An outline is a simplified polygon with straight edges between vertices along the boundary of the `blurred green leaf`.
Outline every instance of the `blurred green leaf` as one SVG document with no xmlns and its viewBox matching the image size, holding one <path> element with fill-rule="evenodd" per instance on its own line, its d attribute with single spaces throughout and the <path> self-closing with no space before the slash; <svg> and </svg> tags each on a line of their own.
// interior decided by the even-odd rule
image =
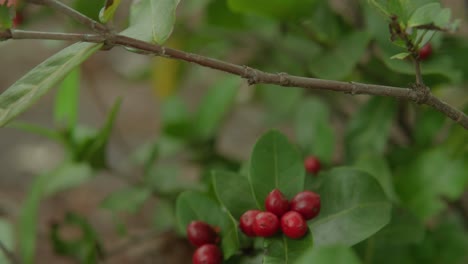
<svg viewBox="0 0 468 264">
<path fill-rule="evenodd" d="M 34 257 L 36 245 L 36 236 L 38 216 L 38 212 L 41 199 L 45 196 L 80 184 L 90 176 L 90 171 L 86 164 L 81 164 L 66 162 L 64 162 L 52 171 L 44 173 L 36 177 L 29 191 L 22 207 L 18 222 L 18 228 L 19 232 L 18 236 L 19 242 L 19 250 L 21 258 L 25 264 L 30 264 L 34 263 Z"/>
<path fill-rule="evenodd" d="M 280 189 L 286 197 L 290 199 L 304 188 L 304 179 L 305 175 L 302 158 L 295 146 L 290 143 L 287 137 L 277 131 L 273 130 L 264 134 L 256 143 L 252 152 L 250 163 L 250 170 L 249 179 L 257 204 L 257 208 L 264 208 L 264 200 L 271 191 L 276 188 Z"/>
<path fill-rule="evenodd" d="M 438 17 L 442 10 L 440 3 L 429 3 L 415 10 L 415 11 L 411 16 L 408 21 L 407 24 L 408 27 L 414 27 L 422 25 L 431 24 L 435 21 L 433 20 Z M 450 19 L 450 15 L 449 13 L 449 17 Z"/>
<path fill-rule="evenodd" d="M 18 121 L 14 121 L 14 122 L 9 123 L 4 127 L 17 129 L 19 130 L 30 133 L 42 136 L 49 139 L 50 140 L 60 142 L 63 140 L 62 135 L 57 131 L 49 128 L 34 124 L 30 123 L 22 122 Z"/>
<path fill-rule="evenodd" d="M 312 249 L 314 244 L 312 235 L 309 230 L 306 235 L 299 239 L 290 239 L 283 235 L 265 239 L 265 256 L 263 260 L 263 264 L 273 264 L 294 263 L 298 263 L 302 255 L 306 252 Z"/>
<path fill-rule="evenodd" d="M 57 83 L 65 77 L 72 70 L 100 48 L 103 44 L 87 43 L 77 43 L 66 48 L 49 58 L 22 77 L 0 95 L 0 126 L 4 125 L 13 118 L 27 109 Z"/>
<path fill-rule="evenodd" d="M 310 8 L 311 14 L 306 17 L 302 25 L 307 31 L 311 31 L 307 35 L 312 36 L 313 40 L 322 46 L 328 48 L 330 48 L 338 44 L 339 40 L 345 33 L 349 31 L 348 27 L 340 15 L 335 12 L 331 5 L 330 1 L 316 1 L 317 3 L 311 10 Z M 309 39 L 309 43 L 312 44 L 313 43 Z"/>
<path fill-rule="evenodd" d="M 335 150 L 335 130 L 331 124 L 329 107 L 321 101 L 315 98 L 308 98 L 301 103 L 296 114 L 295 125 L 296 138 L 299 144 L 307 154 L 312 154 L 318 157 L 323 163 L 331 163 Z"/>
<path fill-rule="evenodd" d="M 446 120 L 446 116 L 439 112 L 432 109 L 422 109 L 419 112 L 418 118 L 416 119 L 413 131 L 414 135 L 413 137 L 416 142 L 419 146 L 429 146 L 442 128 Z"/>
<path fill-rule="evenodd" d="M 121 0 L 106 0 L 104 5 L 100 11 L 99 15 L 99 19 L 101 21 L 99 22 L 106 23 L 112 19 L 113 18 L 116 11 L 121 2 Z"/>
<path fill-rule="evenodd" d="M 180 97 L 176 96 L 171 97 L 167 98 L 162 103 L 161 110 L 163 130 L 166 135 L 171 136 L 177 138 L 186 139 L 190 136 L 192 132 L 192 128 L 191 117 L 188 111 L 185 103 Z"/>
<path fill-rule="evenodd" d="M 241 83 L 241 79 L 236 76 L 232 77 L 230 76 L 216 83 L 207 93 L 203 98 L 195 115 L 194 120 L 194 132 L 200 139 L 207 139 L 215 135 L 216 131 L 223 121 L 223 117 L 227 114 L 237 95 L 238 89 Z"/>
<path fill-rule="evenodd" d="M 440 199 L 443 197 L 450 200 L 456 200 L 463 192 L 468 184 L 468 160 L 466 156 L 457 158 L 451 157 L 439 147 L 425 152 L 415 157 L 408 166 L 399 168 L 395 180 L 395 187 L 404 204 L 410 209 L 419 217 L 425 220 L 435 215 L 445 208 L 445 202 Z"/>
<path fill-rule="evenodd" d="M 310 12 L 317 0 L 299 0 L 293 1 L 271 0 L 259 0 L 255 1 L 243 0 L 227 0 L 230 8 L 234 11 L 243 13 L 248 14 L 253 14 L 262 15 L 275 18 L 286 19 L 298 19 L 307 16 Z"/>
<path fill-rule="evenodd" d="M 77 67 L 68 74 L 63 81 L 58 90 L 56 96 L 55 101 L 54 118 L 55 124 L 71 129 L 75 127 L 77 121 L 78 113 L 79 90 L 80 86 L 80 68 Z"/>
<path fill-rule="evenodd" d="M 169 38 L 172 32 L 176 17 L 176 9 L 180 0 L 161 0 L 157 1 L 151 0 L 142 0 L 133 2 L 130 12 L 130 27 L 120 33 L 126 36 L 153 43 L 162 44 Z"/>
<path fill-rule="evenodd" d="M 378 181 L 385 193 L 388 199 L 393 202 L 398 203 L 399 199 L 395 191 L 394 186 L 392 174 L 389 165 L 386 160 L 382 157 L 377 155 L 369 154 L 363 154 L 357 158 L 355 163 L 355 167 L 361 169 L 365 171 L 371 175 Z"/>
<path fill-rule="evenodd" d="M 76 259 L 81 263 L 92 264 L 98 263 L 102 253 L 97 233 L 85 218 L 73 213 L 67 213 L 63 222 L 53 224 L 50 236 L 54 249 L 54 251 L 61 255 L 70 256 Z M 80 232 L 79 237 L 72 240 L 68 240 L 61 237 L 60 229 L 67 227 L 76 227 Z"/>
<path fill-rule="evenodd" d="M 185 176 L 181 172 L 180 165 L 174 165 L 163 163 L 158 163 L 149 171 L 144 180 L 146 185 L 153 190 L 162 195 L 171 195 L 179 193 L 185 190 L 194 189 L 198 186 L 197 182 L 182 178 Z"/>
<path fill-rule="evenodd" d="M 91 18 L 96 21 L 99 20 L 99 13 L 100 9 L 104 6 L 105 0 L 96 0 L 92 1 L 86 0 L 75 0 L 73 4 L 73 8 L 79 12 Z"/>
<path fill-rule="evenodd" d="M 220 171 L 214 171 L 212 174 L 212 184 L 218 200 L 222 206 L 226 208 L 232 216 L 236 219 L 240 219 L 241 215 L 247 211 L 247 210 L 256 209 L 257 207 L 248 179 L 245 177 L 236 173 Z"/>
<path fill-rule="evenodd" d="M 311 263 L 328 264 L 358 264 L 362 263 L 353 251 L 353 250 L 348 247 L 340 245 L 332 245 L 334 246 L 318 247 L 314 247 L 313 249 L 309 250 L 295 263 L 297 264 L 307 264 Z"/>
<path fill-rule="evenodd" d="M 399 53 L 390 57 L 390 59 L 394 59 L 403 60 L 407 58 L 407 57 L 411 55 L 411 53 L 407 52 L 401 52 L 403 53 Z"/>
<path fill-rule="evenodd" d="M 345 141 L 347 157 L 351 159 L 365 153 L 378 154 L 382 154 L 385 149 L 396 109 L 395 101 L 391 99 L 378 97 L 373 97 L 366 104 L 361 107 L 358 113 L 354 115 L 347 129 L 346 134 Z"/>
<path fill-rule="evenodd" d="M 10 15 L 10 8 L 5 5 L 0 5 L 0 30 L 8 29 L 11 28 L 12 24 L 12 18 Z M 1 42 L 3 40 L 1 39 L 0 39 Z"/>
<path fill-rule="evenodd" d="M 130 186 L 132 187 L 127 187 L 114 192 L 113 192 L 103 200 L 100 206 L 103 208 L 111 210 L 115 212 L 124 212 L 135 213 L 150 196 L 151 192 L 148 188 L 144 187 L 136 186 Z"/>
<path fill-rule="evenodd" d="M 234 13 L 229 9 L 227 5 L 227 1 L 223 0 L 219 1 L 219 0 L 210 1 L 210 2 L 206 8 L 206 12 L 207 12 L 206 16 L 207 22 L 211 25 L 218 27 L 223 27 L 231 29 L 241 29 L 245 27 L 245 23 L 243 19 L 244 17 L 240 14 Z"/>
<path fill-rule="evenodd" d="M 167 230 L 175 228 L 177 222 L 175 214 L 175 207 L 173 202 L 171 201 L 159 198 L 159 199 L 156 206 L 154 211 L 153 222 L 153 228 L 158 231 L 160 232 L 167 231 Z"/>
<path fill-rule="evenodd" d="M 317 192 L 321 197 L 321 213 L 310 223 L 310 227 L 314 236 L 314 243 L 318 246 L 331 245 L 338 244 L 351 246 L 369 237 L 374 234 L 390 222 L 391 204 L 387 199 L 381 187 L 375 178 L 365 172 L 350 168 L 345 167 L 341 168 L 336 168 L 323 175 L 323 181 Z"/>
<path fill-rule="evenodd" d="M 7 220 L 3 218 L 0 218 L 0 242 L 2 245 L 2 247 L 4 247 L 11 252 L 14 252 L 15 242 L 15 237 L 14 226 Z M 9 263 L 9 258 L 4 254 L 3 250 L 0 250 L 0 263 Z"/>
<path fill-rule="evenodd" d="M 322 53 L 318 56 L 314 58 L 311 58 L 309 68 L 313 74 L 320 78 L 326 79 L 337 80 L 343 79 L 349 76 L 358 62 L 362 57 L 367 49 L 367 46 L 371 38 L 367 32 L 362 32 L 356 31 L 342 37 L 338 42 L 337 46 L 327 52 Z"/>
<path fill-rule="evenodd" d="M 297 106 L 304 95 L 304 89 L 294 88 L 296 89 L 282 89 L 272 85 L 257 85 L 261 96 L 270 114 L 266 117 L 273 119 L 279 119 L 288 118 L 290 114 L 296 110 Z"/>
</svg>

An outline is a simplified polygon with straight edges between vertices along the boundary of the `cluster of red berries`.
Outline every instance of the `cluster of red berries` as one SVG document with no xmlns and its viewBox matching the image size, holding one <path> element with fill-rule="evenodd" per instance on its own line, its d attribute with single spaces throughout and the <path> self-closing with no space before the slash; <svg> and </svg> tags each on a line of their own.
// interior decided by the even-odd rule
<svg viewBox="0 0 468 264">
<path fill-rule="evenodd" d="M 239 226 L 243 233 L 251 237 L 270 237 L 274 235 L 281 229 L 286 236 L 293 239 L 298 239 L 302 237 L 307 233 L 308 227 L 306 221 L 315 217 L 319 214 L 321 204 L 319 195 L 310 191 L 305 191 L 298 193 L 290 202 L 279 189 L 273 189 L 266 198 L 265 203 L 266 211 L 253 210 L 249 210 L 241 216 Z"/>
<path fill-rule="evenodd" d="M 217 245 L 220 241 L 219 233 L 219 229 L 208 224 L 202 221 L 192 221 L 187 227 L 187 233 L 188 239 L 192 245 L 193 245 L 197 248 L 192 257 L 192 264 L 218 264 L 222 263 L 222 254 L 221 250 Z"/>
</svg>

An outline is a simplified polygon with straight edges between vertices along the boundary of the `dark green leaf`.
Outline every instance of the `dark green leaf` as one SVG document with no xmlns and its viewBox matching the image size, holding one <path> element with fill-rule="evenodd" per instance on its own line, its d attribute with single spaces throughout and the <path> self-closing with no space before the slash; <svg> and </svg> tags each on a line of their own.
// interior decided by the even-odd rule
<svg viewBox="0 0 468 264">
<path fill-rule="evenodd" d="M 27 109 L 57 83 L 61 80 L 73 69 L 80 64 L 100 48 L 103 44 L 87 43 L 78 43 L 64 49 L 46 60 L 17 81 L 4 92 L 0 96 L 0 126 L 4 125 L 13 118 Z"/>
<path fill-rule="evenodd" d="M 335 245 L 333 246 L 319 247 L 315 247 L 312 249 L 307 251 L 295 264 L 307 264 L 311 263 L 324 264 L 358 264 L 362 263 L 353 251 L 353 250 L 348 247 L 339 245 Z"/>
<path fill-rule="evenodd" d="M 300 101 L 303 97 L 304 93 L 304 89 L 278 89 L 278 87 L 270 85 L 258 85 L 259 90 L 263 100 L 265 103 L 268 110 L 272 117 L 270 118 L 280 118 L 278 119 L 287 118 L 292 112 L 293 114 L 295 110 Z"/>
<path fill-rule="evenodd" d="M 215 134 L 222 121 L 223 117 L 227 114 L 237 94 L 238 89 L 242 80 L 237 77 L 227 77 L 214 85 L 203 98 L 197 111 L 194 118 L 194 133 L 202 139 L 207 139 Z"/>
<path fill-rule="evenodd" d="M 438 132 L 442 129 L 444 124 L 447 118 L 441 113 L 432 109 L 426 109 L 421 111 L 415 123 L 413 132 L 414 134 L 414 138 L 416 142 L 419 146 L 428 146 L 432 143 Z"/>
<path fill-rule="evenodd" d="M 218 199 L 222 206 L 226 208 L 229 212 L 235 219 L 239 219 L 241 215 L 248 210 L 257 208 L 248 179 L 241 175 L 235 173 L 219 171 L 214 171 L 212 174 L 212 181 L 215 193 Z"/>
<path fill-rule="evenodd" d="M 257 142 L 254 147 L 251 158 L 249 179 L 256 201 L 258 208 L 264 208 L 264 199 L 273 189 L 278 188 L 290 199 L 304 188 L 304 177 L 305 175 L 301 156 L 295 146 L 291 144 L 284 135 L 277 131 L 270 131 L 263 135 Z"/>
<path fill-rule="evenodd" d="M 390 221 L 391 206 L 378 182 L 370 175 L 364 172 L 350 168 L 336 168 L 323 175 L 324 179 L 321 185 L 317 191 L 321 196 L 321 211 L 318 217 L 310 224 L 316 245 L 333 245 L 331 244 L 353 245 L 369 237 L 378 231 Z"/>
<path fill-rule="evenodd" d="M 74 9 L 87 16 L 95 20 L 99 20 L 99 13 L 100 9 L 104 6 L 105 0 L 96 0 L 92 1 L 86 0 L 75 0 L 73 5 Z"/>
<path fill-rule="evenodd" d="M 348 126 L 345 140 L 347 155 L 350 159 L 364 153 L 378 154 L 382 154 L 385 149 L 395 112 L 395 101 L 391 99 L 375 97 L 365 104 L 353 118 Z"/>
<path fill-rule="evenodd" d="M 314 244 L 312 235 L 309 230 L 306 235 L 300 239 L 290 239 L 283 235 L 272 238 L 265 239 L 265 254 L 263 262 L 265 264 L 277 264 L 298 263 L 304 253 L 312 249 Z"/>
<path fill-rule="evenodd" d="M 56 95 L 55 102 L 54 119 L 55 123 L 67 128 L 73 129 L 76 124 L 78 116 L 78 102 L 79 98 L 80 78 L 80 69 L 75 67 L 65 78 L 59 88 Z"/>
<path fill-rule="evenodd" d="M 180 0 L 161 0 L 157 1 L 151 0 L 143 0 L 139 1 L 135 1 L 132 5 L 130 15 L 130 27 L 120 34 L 146 41 L 159 44 L 163 44 L 170 36 L 172 32 L 176 17 L 176 9 Z"/>
<path fill-rule="evenodd" d="M 303 101 L 299 107 L 296 117 L 295 130 L 298 143 L 304 149 L 307 154 L 312 154 L 319 157 L 319 159 L 325 163 L 331 163 L 335 150 L 335 129 L 332 127 L 330 117 L 330 111 L 327 105 L 315 98 L 310 98 Z"/>
<path fill-rule="evenodd" d="M 438 148 L 427 151 L 415 157 L 407 167 L 401 168 L 395 179 L 395 183 L 396 189 L 404 204 L 422 219 L 427 219 L 438 213 L 445 208 L 445 203 L 441 198 L 443 197 L 452 200 L 457 199 L 464 191 L 468 183 L 468 161 L 466 157 L 460 157 L 456 158 L 450 157 L 443 149 Z"/>
<path fill-rule="evenodd" d="M 0 5 L 0 30 L 8 29 L 11 28 L 12 24 L 12 17 L 10 16 L 11 12 L 10 8 L 5 5 Z M 0 39 L 1 42 L 3 40 L 1 39 Z"/>
<path fill-rule="evenodd" d="M 342 37 L 338 42 L 337 46 L 328 52 L 325 52 L 316 57 L 311 59 L 310 62 L 309 68 L 313 74 L 320 78 L 336 80 L 344 79 L 350 75 L 359 61 L 365 53 L 368 44 L 371 38 L 367 32 L 361 32 L 357 31 Z"/>
<path fill-rule="evenodd" d="M 116 191 L 112 193 L 103 200 L 101 204 L 101 207 L 117 212 L 126 212 L 135 213 L 150 196 L 152 192 L 147 188 L 135 186 L 127 187 L 123 189 Z"/>
<path fill-rule="evenodd" d="M 121 0 L 106 0 L 105 3 L 105 4 L 100 11 L 99 15 L 99 19 L 102 23 L 106 23 L 112 19 L 113 18 L 116 11 L 121 2 Z"/>
<path fill-rule="evenodd" d="M 249 14 L 254 14 L 267 16 L 276 18 L 287 19 L 297 19 L 306 15 L 309 14 L 310 10 L 317 1 L 318 0 L 298 0 L 292 1 L 270 0 L 269 1 L 265 0 L 250 1 L 248 0 L 228 0 L 228 4 L 230 8 L 234 11 Z"/>
</svg>

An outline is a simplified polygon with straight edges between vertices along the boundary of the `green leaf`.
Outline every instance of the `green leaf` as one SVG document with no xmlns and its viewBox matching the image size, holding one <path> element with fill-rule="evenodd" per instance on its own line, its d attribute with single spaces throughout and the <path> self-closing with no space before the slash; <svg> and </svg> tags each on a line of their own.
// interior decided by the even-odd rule
<svg viewBox="0 0 468 264">
<path fill-rule="evenodd" d="M 425 109 L 419 112 L 418 119 L 416 119 L 413 131 L 414 135 L 414 139 L 419 146 L 429 146 L 437 136 L 439 131 L 443 128 L 443 124 L 444 124 L 446 120 L 446 116 L 439 112 L 432 109 Z"/>
<path fill-rule="evenodd" d="M 113 18 L 116 11 L 121 2 L 121 0 L 106 0 L 105 3 L 104 7 L 100 10 L 99 17 L 100 22 L 105 23 L 106 23 L 112 19 Z"/>
<path fill-rule="evenodd" d="M 348 247 L 340 245 L 334 245 L 332 246 L 319 247 L 315 247 L 312 249 L 307 251 L 295 264 L 307 264 L 311 263 L 324 264 L 358 264 L 362 263 L 356 255 L 353 250 Z"/>
<path fill-rule="evenodd" d="M 331 163 L 335 150 L 335 130 L 331 124 L 329 107 L 321 101 L 315 98 L 308 98 L 301 103 L 296 114 L 295 125 L 296 138 L 300 146 L 304 149 L 307 154 L 312 154 L 319 157 L 319 159 L 325 163 Z"/>
<path fill-rule="evenodd" d="M 77 150 L 79 152 L 76 154 L 78 161 L 87 161 L 95 169 L 101 169 L 107 167 L 106 154 L 106 149 L 112 130 L 115 121 L 119 110 L 121 105 L 122 99 L 118 98 L 111 109 L 106 121 L 104 125 L 95 136 L 85 141 L 81 148 Z"/>
<path fill-rule="evenodd" d="M 36 236 L 38 216 L 38 212 L 41 199 L 45 196 L 77 185 L 81 183 L 83 179 L 83 175 L 88 176 L 88 170 L 86 165 L 67 162 L 65 162 L 52 171 L 44 173 L 36 177 L 26 198 L 20 214 L 18 228 L 19 232 L 18 236 L 19 240 L 19 251 L 22 259 L 25 264 L 30 264 L 34 263 L 34 257 L 36 245 Z M 80 179 L 76 181 L 75 176 Z"/>
<path fill-rule="evenodd" d="M 423 6 L 415 10 L 415 11 L 409 19 L 407 23 L 408 28 L 409 27 L 413 27 L 422 25 L 431 24 L 434 20 L 439 14 L 442 10 L 440 3 L 431 3 Z"/>
<path fill-rule="evenodd" d="M 460 197 L 463 192 L 468 185 L 468 159 L 466 157 L 452 157 L 446 153 L 443 149 L 437 148 L 425 152 L 413 158 L 409 165 L 400 169 L 395 180 L 395 187 L 404 204 L 423 220 L 426 220 L 438 213 L 446 207 L 446 203 L 441 198 L 443 197 L 450 200 L 454 200 Z"/>
<path fill-rule="evenodd" d="M 192 133 L 191 121 L 191 117 L 187 109 L 185 102 L 178 96 L 173 96 L 165 99 L 162 103 L 161 110 L 163 130 L 165 134 L 174 137 L 184 139 L 188 138 Z"/>
<path fill-rule="evenodd" d="M 194 189 L 198 186 L 196 181 L 186 179 L 182 173 L 179 165 L 174 165 L 162 163 L 157 163 L 154 167 L 150 169 L 144 179 L 146 185 L 150 188 L 158 193 L 165 195 L 177 194 L 185 190 Z"/>
<path fill-rule="evenodd" d="M 55 123 L 67 128 L 73 129 L 75 126 L 77 121 L 78 113 L 79 90 L 80 86 L 80 69 L 75 67 L 65 78 L 59 88 L 56 95 L 55 102 L 54 119 Z"/>
<path fill-rule="evenodd" d="M 300 239 L 290 239 L 283 235 L 265 239 L 265 255 L 263 261 L 264 264 L 277 264 L 298 263 L 298 261 L 304 253 L 312 249 L 314 244 L 312 235 L 309 230 L 306 235 Z"/>
<path fill-rule="evenodd" d="M 159 198 L 156 206 L 154 211 L 153 224 L 153 228 L 158 231 L 162 232 L 171 229 L 175 228 L 177 223 L 175 213 L 175 207 L 174 202 L 165 199 Z"/>
<path fill-rule="evenodd" d="M 318 217 L 311 222 L 310 226 L 314 235 L 314 243 L 319 246 L 326 245 L 339 244 L 351 246 L 369 237 L 378 231 L 390 221 L 391 205 L 387 199 L 381 187 L 374 177 L 362 171 L 344 167 L 345 168 L 336 168 L 323 175 L 324 180 L 316 192 L 321 195 L 321 211 Z"/>
<path fill-rule="evenodd" d="M 34 124 L 16 121 L 14 122 L 9 123 L 4 127 L 16 129 L 26 132 L 42 136 L 49 139 L 53 141 L 61 142 L 63 139 L 61 134 L 57 131 L 49 128 Z"/>
<path fill-rule="evenodd" d="M 226 208 L 232 216 L 236 219 L 240 219 L 241 215 L 248 210 L 257 208 L 248 179 L 241 175 L 235 173 L 220 171 L 214 171 L 212 174 L 212 184 L 218 200 L 222 206 Z"/>
<path fill-rule="evenodd" d="M 11 11 L 9 7 L 6 6 L 8 5 L 0 5 L 0 30 L 8 29 L 12 27 L 12 19 L 10 11 Z M 1 42 L 3 40 L 1 39 L 0 39 Z"/>
<path fill-rule="evenodd" d="M 210 197 L 200 192 L 188 191 L 180 194 L 176 203 L 176 212 L 178 220 L 179 232 L 182 234 L 186 235 L 186 228 L 191 221 L 200 220 L 216 227 L 220 227 L 221 231 L 220 235 L 222 239 L 221 246 L 224 258 L 227 259 L 238 251 L 240 243 L 239 242 L 239 238 L 238 229 L 236 221 L 223 211 L 219 205 Z"/>
<path fill-rule="evenodd" d="M 249 179 L 256 201 L 258 208 L 264 208 L 264 199 L 273 189 L 278 188 L 290 199 L 304 188 L 304 179 L 305 175 L 302 158 L 295 146 L 291 144 L 285 136 L 279 132 L 273 130 L 263 135 L 257 142 L 254 147 L 251 158 Z"/>
<path fill-rule="evenodd" d="M 92 1 L 86 0 L 75 0 L 73 6 L 74 9 L 79 12 L 93 19 L 94 20 L 99 20 L 99 13 L 100 9 L 104 6 L 105 2 L 105 0 L 96 0 Z"/>
<path fill-rule="evenodd" d="M 254 1 L 244 0 L 228 0 L 228 4 L 230 8 L 234 11 L 249 14 L 254 14 L 283 19 L 298 19 L 307 15 L 309 10 L 318 0 L 298 0 L 292 1 L 270 0 L 258 0 Z"/>
<path fill-rule="evenodd" d="M 365 104 L 353 118 L 347 128 L 345 141 L 347 154 L 348 158 L 355 157 L 364 153 L 378 154 L 382 154 L 385 149 L 390 131 L 396 108 L 395 101 L 387 98 L 374 97 Z"/>
<path fill-rule="evenodd" d="M 227 114 L 237 95 L 237 92 L 241 82 L 241 79 L 236 76 L 234 77 L 228 77 L 220 81 L 213 86 L 203 98 L 197 111 L 194 118 L 194 133 L 202 139 L 207 139 L 213 136 L 222 122 L 224 116 Z"/>
<path fill-rule="evenodd" d="M 269 115 L 267 118 L 278 119 L 288 118 L 290 114 L 294 112 L 305 93 L 304 89 L 294 88 L 296 89 L 278 89 L 278 87 L 271 85 L 257 85 L 259 91 L 265 104 L 268 109 Z M 281 101 L 281 104 L 277 103 Z"/>
<path fill-rule="evenodd" d="M 361 169 L 365 171 L 371 175 L 378 181 L 385 193 L 388 199 L 396 203 L 400 200 L 399 199 L 395 191 L 394 186 L 392 174 L 388 162 L 382 157 L 377 155 L 367 154 L 363 154 L 357 159 L 355 163 L 355 167 Z"/>
<path fill-rule="evenodd" d="M 319 78 L 335 80 L 344 79 L 350 75 L 359 61 L 367 50 L 367 45 L 371 39 L 369 34 L 366 32 L 362 32 L 356 31 L 342 37 L 338 42 L 337 46 L 330 51 L 322 53 L 318 56 L 314 58 L 311 58 L 309 68 L 311 72 Z"/>
<path fill-rule="evenodd" d="M 137 186 L 132 186 L 113 192 L 103 200 L 100 206 L 103 208 L 111 210 L 115 212 L 124 212 L 135 213 L 150 196 L 151 192 L 148 188 Z"/>
<path fill-rule="evenodd" d="M 12 224 L 4 218 L 0 218 L 0 241 L 1 245 L 11 252 L 14 252 L 15 241 L 15 237 L 14 228 Z M 0 263 L 9 263 L 9 260 L 7 256 L 5 256 L 3 250 L 0 250 Z"/>
<path fill-rule="evenodd" d="M 73 69 L 87 59 L 90 55 L 99 50 L 102 44 L 78 43 L 66 48 L 51 57 L 36 67 L 16 82 L 4 92 L 0 96 L 0 126 L 4 125 L 13 118 L 27 109 L 50 89 L 61 80 Z"/>
<path fill-rule="evenodd" d="M 401 52 L 403 53 L 399 53 L 390 57 L 390 59 L 394 59 L 403 60 L 407 58 L 407 57 L 411 55 L 411 53 L 407 52 Z"/>
<path fill-rule="evenodd" d="M 135 38 L 145 41 L 159 44 L 163 44 L 168 39 L 172 32 L 176 17 L 176 8 L 180 1 L 180 0 L 143 0 L 139 1 L 135 1 L 132 5 L 130 13 L 130 26 L 120 34 Z"/>
</svg>

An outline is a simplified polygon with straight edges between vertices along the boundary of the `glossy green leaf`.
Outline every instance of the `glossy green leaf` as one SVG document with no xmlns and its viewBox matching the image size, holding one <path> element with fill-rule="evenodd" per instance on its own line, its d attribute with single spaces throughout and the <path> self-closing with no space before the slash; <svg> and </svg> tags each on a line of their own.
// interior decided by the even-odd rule
<svg viewBox="0 0 468 264">
<path fill-rule="evenodd" d="M 422 219 L 427 219 L 435 215 L 445 208 L 446 204 L 441 198 L 445 198 L 451 200 L 455 200 L 461 195 L 468 185 L 468 159 L 464 157 L 453 158 L 440 148 L 437 148 L 423 153 L 414 158 L 408 166 L 401 168 L 395 179 L 396 189 L 404 204 Z"/>
<path fill-rule="evenodd" d="M 0 242 L 2 245 L 2 247 L 4 247 L 11 252 L 14 252 L 15 242 L 15 236 L 14 227 L 10 222 L 3 218 L 0 218 Z M 0 250 L 0 263 L 9 263 L 9 258 L 4 254 L 3 250 Z"/>
<path fill-rule="evenodd" d="M 331 163 L 335 150 L 335 130 L 331 124 L 329 107 L 321 101 L 315 98 L 309 98 L 302 102 L 296 114 L 295 125 L 296 138 L 299 144 L 307 154 L 312 154 L 319 157 L 319 159 L 325 163 Z"/>
<path fill-rule="evenodd" d="M 390 131 L 396 108 L 395 101 L 387 98 L 374 97 L 368 101 L 368 103 L 361 107 L 361 108 L 357 114 L 356 113 L 347 128 L 345 141 L 347 154 L 350 159 L 364 153 L 378 154 L 382 154 L 385 149 Z"/>
<path fill-rule="evenodd" d="M 239 237 L 237 223 L 229 215 L 225 213 L 217 203 L 217 202 L 207 195 L 199 192 L 189 191 L 180 194 L 176 203 L 176 212 L 178 221 L 179 231 L 181 234 L 186 235 L 186 228 L 191 221 L 201 220 L 213 226 L 221 227 L 221 245 L 224 258 L 226 259 L 233 255 L 239 248 Z"/>
<path fill-rule="evenodd" d="M 150 197 L 151 193 L 150 189 L 143 187 L 135 186 L 127 187 L 123 189 L 113 192 L 102 201 L 101 207 L 117 212 L 127 212 L 134 213 L 139 210 L 143 203 Z"/>
<path fill-rule="evenodd" d="M 312 249 L 314 244 L 312 235 L 309 230 L 308 233 L 303 237 L 299 239 L 290 239 L 283 235 L 278 236 L 271 238 L 265 239 L 265 255 L 263 260 L 263 264 L 280 264 L 295 263 L 299 263 L 299 259 L 304 255 L 304 253 Z"/>
<path fill-rule="evenodd" d="M 139 1 L 135 1 L 132 5 L 130 15 L 130 27 L 120 33 L 124 35 L 145 41 L 159 44 L 163 44 L 168 39 L 172 32 L 176 17 L 176 9 L 180 1 L 180 0 L 143 0 Z"/>
<path fill-rule="evenodd" d="M 292 1 L 270 0 L 269 1 L 265 0 L 250 1 L 248 0 L 227 0 L 229 6 L 233 11 L 238 12 L 249 14 L 254 14 L 277 18 L 284 19 L 297 19 L 307 15 L 309 11 L 318 0 L 298 0 Z"/>
<path fill-rule="evenodd" d="M 355 163 L 355 167 L 361 169 L 365 171 L 374 177 L 378 181 L 385 193 L 388 199 L 394 202 L 398 202 L 399 200 L 398 196 L 395 191 L 394 186 L 392 174 L 388 162 L 382 157 L 377 155 L 369 154 L 363 154 L 357 159 Z"/>
<path fill-rule="evenodd" d="M 75 67 L 65 78 L 59 88 L 56 95 L 55 99 L 54 120 L 56 124 L 72 129 L 75 127 L 77 121 L 78 115 L 78 103 L 79 99 L 80 79 L 80 69 Z"/>
<path fill-rule="evenodd" d="M 240 219 L 241 215 L 248 210 L 257 208 L 254 197 L 251 190 L 249 182 L 247 178 L 239 174 L 229 172 L 219 171 L 214 171 L 212 174 L 212 181 L 213 185 L 217 198 L 222 206 L 226 208 L 235 219 Z"/>
<path fill-rule="evenodd" d="M 339 40 L 337 46 L 328 52 L 321 53 L 320 55 L 310 60 L 309 68 L 311 72 L 319 78 L 335 80 L 343 79 L 349 76 L 358 62 L 362 57 L 367 49 L 368 44 L 371 39 L 369 34 L 366 32 L 361 32 L 357 31 L 344 36 Z"/>
<path fill-rule="evenodd" d="M 390 222 L 391 204 L 387 199 L 381 187 L 374 177 L 362 171 L 345 167 L 343 168 L 336 168 L 323 175 L 324 179 L 317 192 L 321 197 L 321 211 L 318 217 L 311 222 L 310 226 L 314 235 L 314 243 L 319 246 L 328 245 L 339 244 L 351 246 L 369 237 L 374 234 Z"/>
<path fill-rule="evenodd" d="M 197 111 L 194 118 L 194 133 L 202 139 L 207 139 L 213 136 L 222 122 L 224 117 L 228 112 L 235 99 L 242 80 L 236 76 L 234 77 L 227 77 L 214 85 L 203 98 Z"/>
<path fill-rule="evenodd" d="M 307 264 L 311 263 L 328 264 L 360 264 L 362 263 L 351 248 L 345 246 L 339 245 L 332 245 L 334 246 L 316 247 L 308 251 L 294 264 Z"/>
<path fill-rule="evenodd" d="M 277 131 L 273 130 L 263 135 L 256 143 L 253 150 L 250 162 L 250 171 L 249 178 L 258 208 L 264 208 L 264 199 L 273 189 L 278 188 L 290 199 L 304 188 L 304 171 L 302 158 L 295 146 L 291 144 L 284 135 Z"/>
<path fill-rule="evenodd" d="M 36 177 L 29 191 L 21 210 L 18 226 L 19 233 L 18 235 L 20 256 L 25 264 L 30 264 L 34 263 L 34 257 L 36 245 L 36 237 L 39 205 L 42 198 L 47 195 L 73 187 L 82 183 L 90 175 L 87 166 L 88 165 L 65 162 L 52 171 L 44 173 Z"/>
<path fill-rule="evenodd" d="M 112 19 L 113 18 L 116 11 L 121 2 L 121 0 L 106 0 L 104 6 L 100 11 L 99 15 L 99 19 L 102 23 L 106 23 Z"/>
<path fill-rule="evenodd" d="M 36 67 L 16 82 L 4 92 L 0 96 L 0 126 L 4 125 L 13 118 L 24 111 L 60 81 L 72 70 L 100 48 L 103 44 L 77 43 L 66 48 L 51 57 Z"/>
</svg>

